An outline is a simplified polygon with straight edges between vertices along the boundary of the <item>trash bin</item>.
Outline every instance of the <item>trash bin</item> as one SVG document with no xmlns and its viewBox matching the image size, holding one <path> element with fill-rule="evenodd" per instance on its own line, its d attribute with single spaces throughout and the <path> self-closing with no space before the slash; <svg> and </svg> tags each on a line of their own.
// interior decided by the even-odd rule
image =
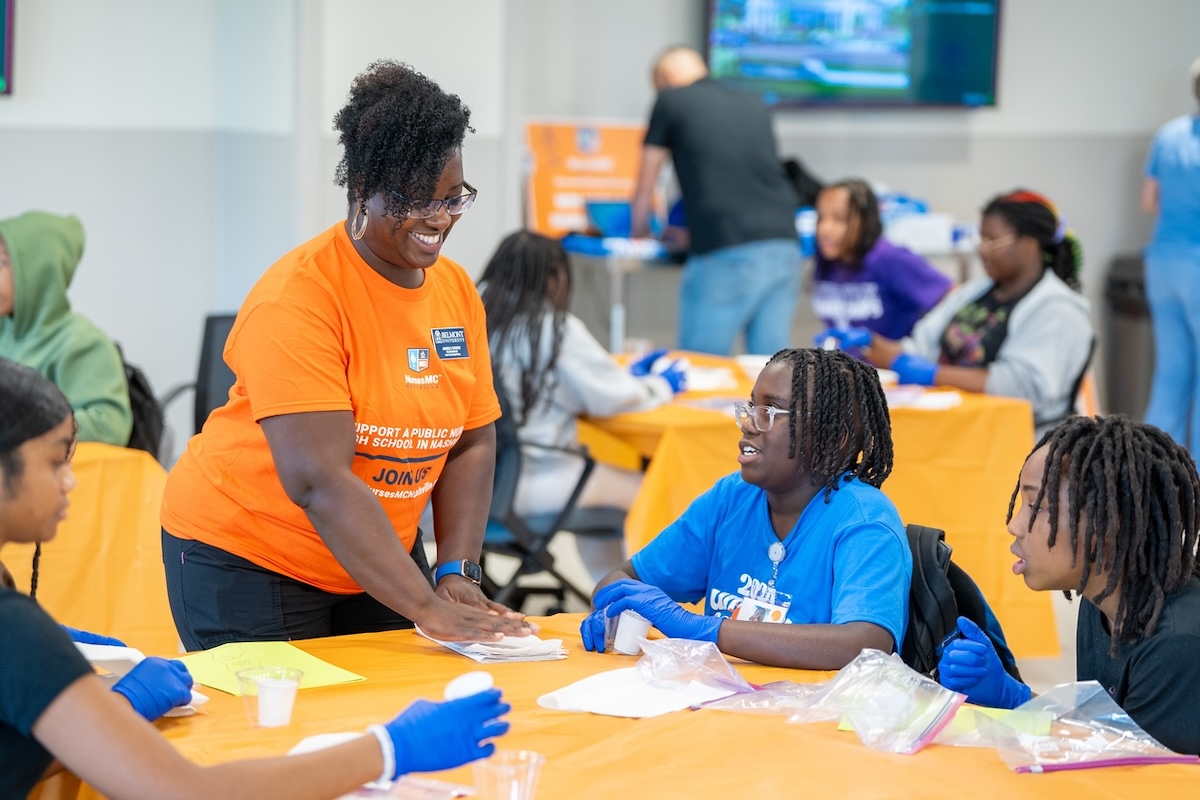
<svg viewBox="0 0 1200 800">
<path fill-rule="evenodd" d="M 1143 418 L 1148 402 L 1154 366 L 1154 347 L 1149 305 L 1146 296 L 1143 258 L 1140 254 L 1115 256 L 1111 264 L 1105 287 L 1106 311 L 1106 329 L 1103 338 L 1105 357 L 1105 412 L 1126 414 L 1138 420 Z"/>
</svg>

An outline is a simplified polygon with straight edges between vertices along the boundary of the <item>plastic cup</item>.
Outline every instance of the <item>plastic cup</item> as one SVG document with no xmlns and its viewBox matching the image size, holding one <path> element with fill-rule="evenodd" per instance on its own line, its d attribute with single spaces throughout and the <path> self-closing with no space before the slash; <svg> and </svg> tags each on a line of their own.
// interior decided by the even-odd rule
<svg viewBox="0 0 1200 800">
<path fill-rule="evenodd" d="M 646 636 L 650 627 L 649 621 L 633 610 L 625 610 L 617 617 L 605 617 L 606 650 L 628 655 L 639 655 L 641 651 L 640 639 Z"/>
<path fill-rule="evenodd" d="M 534 800 L 541 767 L 545 759 L 540 753 L 527 750 L 497 750 L 490 758 L 474 762 L 473 768 L 479 800 Z"/>
<path fill-rule="evenodd" d="M 281 727 L 289 724 L 297 691 L 304 672 L 298 669 L 276 666 L 267 666 L 241 670 L 236 672 L 250 725 L 260 727 Z"/>
</svg>

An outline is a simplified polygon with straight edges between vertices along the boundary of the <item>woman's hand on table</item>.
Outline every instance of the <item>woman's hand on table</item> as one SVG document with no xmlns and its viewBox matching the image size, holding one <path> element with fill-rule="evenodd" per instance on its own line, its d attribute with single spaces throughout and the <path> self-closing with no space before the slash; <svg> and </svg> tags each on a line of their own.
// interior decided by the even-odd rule
<svg viewBox="0 0 1200 800">
<path fill-rule="evenodd" d="M 463 604 L 487 612 L 497 614 L 518 620 L 524 620 L 524 615 L 505 606 L 488 599 L 479 586 L 472 581 L 456 575 L 444 577 L 437 585 L 436 592 L 438 596 L 448 601 Z"/>
<path fill-rule="evenodd" d="M 525 620 L 523 616 L 497 604 L 505 613 L 482 609 L 460 602 L 443 599 L 438 588 L 440 593 L 413 618 L 414 623 L 426 634 L 433 638 L 445 641 L 495 641 L 505 636 L 525 636 L 537 633 L 537 626 Z"/>
</svg>

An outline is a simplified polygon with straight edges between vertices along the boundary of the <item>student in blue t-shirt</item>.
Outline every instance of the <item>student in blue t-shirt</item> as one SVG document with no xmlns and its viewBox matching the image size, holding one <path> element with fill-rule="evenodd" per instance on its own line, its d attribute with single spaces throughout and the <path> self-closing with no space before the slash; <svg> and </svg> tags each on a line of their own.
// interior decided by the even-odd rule
<svg viewBox="0 0 1200 800">
<path fill-rule="evenodd" d="M 839 669 L 868 647 L 887 652 L 898 650 L 905 631 L 912 565 L 904 529 L 895 507 L 878 488 L 892 469 L 892 440 L 886 402 L 875 370 L 842 352 L 794 349 L 777 352 L 759 375 L 749 403 L 736 403 L 736 417 L 743 434 L 737 459 L 741 467 L 693 502 L 684 514 L 627 563 L 601 580 L 592 599 L 596 610 L 583 621 L 580 632 L 587 650 L 605 650 L 604 621 L 629 608 L 641 614 L 666 636 L 715 642 L 723 653 L 764 664 L 811 669 Z M 692 613 L 678 604 L 704 600 L 704 613 Z"/>
<path fill-rule="evenodd" d="M 882 224 L 877 200 L 869 185 L 860 179 L 847 179 L 824 187 L 817 198 L 817 244 L 812 287 L 812 305 L 815 315 L 830 327 L 858 326 L 890 339 L 900 339 L 909 335 L 915 323 L 939 302 L 951 288 L 952 280 L 937 270 L 923 258 L 882 238 Z"/>
</svg>

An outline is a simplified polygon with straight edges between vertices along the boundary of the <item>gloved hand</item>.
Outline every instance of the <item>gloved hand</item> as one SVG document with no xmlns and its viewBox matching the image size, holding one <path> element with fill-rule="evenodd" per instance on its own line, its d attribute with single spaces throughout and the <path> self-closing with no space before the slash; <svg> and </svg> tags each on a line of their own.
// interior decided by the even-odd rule
<svg viewBox="0 0 1200 800">
<path fill-rule="evenodd" d="M 125 647 L 125 643 L 118 639 L 94 633 L 89 632 L 63 625 L 63 627 L 73 641 L 78 643 L 117 646 Z"/>
<path fill-rule="evenodd" d="M 185 665 L 178 661 L 149 656 L 138 664 L 115 684 L 112 690 L 126 697 L 135 710 L 148 721 L 154 721 L 173 708 L 190 703 L 193 680 Z"/>
<path fill-rule="evenodd" d="M 595 610 L 585 618 L 581 626 L 581 637 L 586 650 L 600 652 L 605 651 L 605 636 L 604 617 L 618 617 L 624 610 L 632 609 L 647 619 L 656 628 L 668 637 L 689 639 L 716 643 L 722 620 L 718 617 L 701 615 L 687 611 L 657 587 L 630 579 L 622 579 L 606 586 L 597 593 L 594 599 Z"/>
<path fill-rule="evenodd" d="M 498 718 L 511 711 L 511 706 L 503 702 L 501 690 L 493 689 L 448 702 L 416 701 L 398 716 L 384 726 L 393 743 L 396 769 L 393 779 L 408 772 L 429 772 L 453 768 L 492 755 L 496 746 L 483 740 L 501 736 L 509 730 L 509 723 Z"/>
<path fill-rule="evenodd" d="M 913 354 L 907 353 L 902 353 L 894 359 L 890 368 L 898 374 L 898 383 L 926 386 L 932 386 L 939 365 Z"/>
<path fill-rule="evenodd" d="M 817 334 L 814 338 L 814 344 L 818 347 L 824 347 L 827 341 L 832 339 L 837 341 L 839 349 L 846 350 L 869 347 L 872 341 L 872 333 L 869 329 L 861 327 L 831 327 Z"/>
<path fill-rule="evenodd" d="M 954 639 L 945 646 L 938 665 L 939 682 L 945 687 L 966 695 L 969 701 L 975 704 L 999 708 L 1014 708 L 1028 701 L 1032 694 L 1030 687 L 1010 676 L 1005 670 L 988 636 L 970 619 L 959 616 L 957 627 L 965 638 Z"/>
<path fill-rule="evenodd" d="M 656 361 L 669 351 L 665 348 L 654 350 L 629 364 L 630 373 L 636 376 L 644 376 L 650 374 L 651 369 Z"/>
<path fill-rule="evenodd" d="M 677 394 L 687 389 L 687 372 L 686 365 L 682 359 L 673 359 L 663 369 L 659 370 L 655 368 L 654 372 L 667 381 L 671 388 L 673 393 Z"/>
</svg>

